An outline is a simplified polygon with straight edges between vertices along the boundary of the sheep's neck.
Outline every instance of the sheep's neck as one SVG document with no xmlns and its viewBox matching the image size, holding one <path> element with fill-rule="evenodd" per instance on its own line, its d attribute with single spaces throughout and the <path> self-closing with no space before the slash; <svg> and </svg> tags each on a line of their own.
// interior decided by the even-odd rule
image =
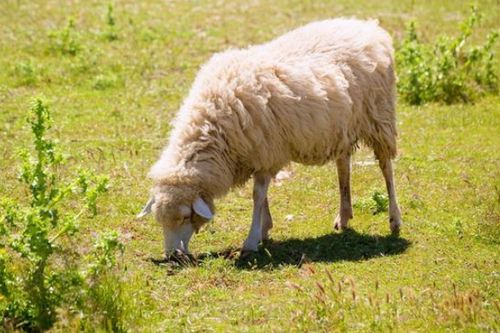
<svg viewBox="0 0 500 333">
<path fill-rule="evenodd" d="M 223 152 L 218 152 L 213 158 L 195 161 L 193 161 L 190 167 L 194 172 L 192 174 L 196 175 L 200 188 L 203 190 L 204 194 L 212 198 L 216 198 L 222 196 L 228 192 L 234 183 L 234 177 L 235 171 L 234 164 L 230 159 L 226 158 L 228 156 Z"/>
</svg>

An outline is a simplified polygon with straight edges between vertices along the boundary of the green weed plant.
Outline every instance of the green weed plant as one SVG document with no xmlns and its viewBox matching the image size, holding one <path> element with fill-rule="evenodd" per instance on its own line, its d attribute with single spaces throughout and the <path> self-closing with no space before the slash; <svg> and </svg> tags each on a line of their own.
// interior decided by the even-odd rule
<svg viewBox="0 0 500 333">
<path fill-rule="evenodd" d="M 493 31 L 487 37 L 483 46 L 469 46 L 469 40 L 476 27 L 480 22 L 482 16 L 474 6 L 470 15 L 461 25 L 459 37 L 441 36 L 434 45 L 424 43 L 417 34 L 415 22 L 411 22 L 407 30 L 406 35 L 397 53 L 397 59 L 399 79 L 398 90 L 403 100 L 413 105 L 419 105 L 430 102 L 440 102 L 448 104 L 463 102 L 472 102 L 480 95 L 488 93 L 498 93 L 498 76 L 496 72 L 495 57 L 493 47 L 498 37 L 498 31 Z"/>
<path fill-rule="evenodd" d="M 74 19 L 70 18 L 67 24 L 63 29 L 51 31 L 49 34 L 49 38 L 51 42 L 49 49 L 53 52 L 63 55 L 75 56 L 82 51 L 83 47 L 80 40 L 81 38 L 80 33 L 77 31 Z"/>
<path fill-rule="evenodd" d="M 0 326 L 7 330 L 45 331 L 56 323 L 59 309 L 66 309 L 74 314 L 83 313 L 83 323 L 87 315 L 94 313 L 103 303 L 102 281 L 110 280 L 109 271 L 116 263 L 116 253 L 123 248 L 116 233 L 105 233 L 97 238 L 92 249 L 85 255 L 74 245 L 79 243 L 79 222 L 86 214 L 93 218 L 97 213 L 97 199 L 108 190 L 108 177 L 96 176 L 88 170 L 80 170 L 75 180 L 66 181 L 61 175 L 64 162 L 63 155 L 57 151 L 55 142 L 47 138 L 46 134 L 52 125 L 49 110 L 42 100 L 38 99 L 34 102 L 28 121 L 33 135 L 34 154 L 23 148 L 19 154 L 22 161 L 19 177 L 20 182 L 26 187 L 27 196 L 23 201 L 3 197 L 0 208 Z"/>
</svg>

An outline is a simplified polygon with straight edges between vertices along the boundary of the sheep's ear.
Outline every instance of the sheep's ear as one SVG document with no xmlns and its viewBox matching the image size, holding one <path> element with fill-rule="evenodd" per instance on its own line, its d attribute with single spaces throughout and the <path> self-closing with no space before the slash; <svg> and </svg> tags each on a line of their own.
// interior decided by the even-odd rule
<svg viewBox="0 0 500 333">
<path fill-rule="evenodd" d="M 149 214 L 152 212 L 152 206 L 154 203 L 154 197 L 151 197 L 144 207 L 143 208 L 141 212 L 135 217 L 139 219 Z"/>
<path fill-rule="evenodd" d="M 195 199 L 195 200 L 193 204 L 193 209 L 196 214 L 208 220 L 209 220 L 213 218 L 213 214 L 206 202 L 199 196 Z"/>
</svg>

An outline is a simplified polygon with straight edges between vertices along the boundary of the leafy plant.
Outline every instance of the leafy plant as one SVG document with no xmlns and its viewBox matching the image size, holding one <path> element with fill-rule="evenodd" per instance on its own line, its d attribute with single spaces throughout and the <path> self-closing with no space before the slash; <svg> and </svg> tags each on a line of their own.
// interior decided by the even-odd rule
<svg viewBox="0 0 500 333">
<path fill-rule="evenodd" d="M 93 89 L 98 90 L 104 90 L 115 87 L 119 84 L 119 79 L 117 75 L 111 74 L 104 75 L 102 74 L 98 74 L 94 79 L 92 85 Z"/>
<path fill-rule="evenodd" d="M 19 179 L 26 187 L 28 194 L 28 205 L 11 199 L 3 198 L 0 205 L 0 302 L 1 323 L 5 329 L 19 329 L 35 331 L 42 331 L 51 328 L 57 320 L 57 313 L 60 308 L 66 308 L 75 312 L 82 311 L 87 314 L 88 303 L 92 303 L 102 275 L 115 265 L 116 250 L 122 249 L 116 233 L 108 234 L 103 237 L 98 237 L 93 249 L 82 260 L 74 245 L 78 240 L 79 221 L 88 210 L 93 217 L 97 213 L 96 202 L 97 198 L 107 191 L 108 178 L 101 176 L 95 176 L 89 171 L 80 171 L 76 180 L 67 181 L 60 176 L 64 160 L 61 153 L 57 152 L 55 142 L 46 137 L 47 130 L 52 126 L 48 107 L 38 98 L 34 103 L 28 120 L 33 136 L 34 155 L 25 149 L 19 152 L 22 162 Z M 83 203 L 75 210 L 64 204 L 75 197 L 83 197 Z"/>
<path fill-rule="evenodd" d="M 55 52 L 65 55 L 69 55 L 74 56 L 78 54 L 83 48 L 80 42 L 80 35 L 76 29 L 74 20 L 72 18 L 68 20 L 66 27 L 61 30 L 56 30 L 49 33 L 49 37 L 51 41 L 50 49 Z"/>
<path fill-rule="evenodd" d="M 373 212 L 374 215 L 383 212 L 387 211 L 388 207 L 388 196 L 378 191 L 375 191 L 372 196 L 372 199 L 374 203 L 374 207 Z"/>
<path fill-rule="evenodd" d="M 106 16 L 106 21 L 107 29 L 103 36 L 109 41 L 113 41 L 118 39 L 118 34 L 116 30 L 116 22 L 113 13 L 114 9 L 112 4 L 108 4 Z"/>
<path fill-rule="evenodd" d="M 388 208 L 388 199 L 387 195 L 377 190 L 374 190 L 370 198 L 360 200 L 353 205 L 363 211 L 368 211 L 375 215 L 380 214 L 378 213 L 386 212 Z"/>
<path fill-rule="evenodd" d="M 93 250 L 87 257 L 88 266 L 85 274 L 87 283 L 86 302 L 83 307 L 86 315 L 80 323 L 83 328 L 89 331 L 93 331 L 95 327 L 100 327 L 112 332 L 126 332 L 122 320 L 125 309 L 122 293 L 122 287 L 121 283 L 117 283 L 116 277 L 111 273 L 116 264 L 116 257 L 115 252 L 123 252 L 123 245 L 118 239 L 118 234 L 115 232 L 108 232 L 97 238 L 94 244 Z"/>
<path fill-rule="evenodd" d="M 30 60 L 31 61 L 23 61 L 16 64 L 13 71 L 13 75 L 15 76 L 17 82 L 16 83 L 20 86 L 32 86 L 36 84 L 38 80 L 38 74 L 39 76 L 38 70 L 34 63 Z"/>
<path fill-rule="evenodd" d="M 495 71 L 496 66 L 493 48 L 498 36 L 497 32 L 489 33 L 485 45 L 466 48 L 467 41 L 482 18 L 474 6 L 470 15 L 461 25 L 461 32 L 458 37 L 441 36 L 435 45 L 425 44 L 418 38 L 414 21 L 410 23 L 405 37 L 397 53 L 396 57 L 399 69 L 399 77 L 398 90 L 403 99 L 411 104 L 417 105 L 429 102 L 443 102 L 449 104 L 459 102 L 471 102 L 477 96 L 488 92 L 497 94 L 498 88 L 498 77 Z"/>
</svg>

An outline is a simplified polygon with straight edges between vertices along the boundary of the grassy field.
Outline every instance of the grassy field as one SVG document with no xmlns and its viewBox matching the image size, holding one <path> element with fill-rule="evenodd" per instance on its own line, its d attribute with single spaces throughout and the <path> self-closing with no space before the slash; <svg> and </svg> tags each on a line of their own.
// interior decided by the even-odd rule
<svg viewBox="0 0 500 333">
<path fill-rule="evenodd" d="M 486 97 L 471 105 L 428 105 L 417 107 L 398 104 L 399 154 L 394 165 L 404 224 L 400 238 L 390 237 L 387 213 L 372 214 L 373 193 L 385 191 L 382 177 L 370 151 L 362 148 L 353 159 L 354 217 L 351 230 L 340 234 L 332 230 L 338 202 L 335 166 L 309 167 L 290 165 L 290 178 L 271 184 L 270 205 L 275 222 L 271 240 L 264 245 L 258 254 L 242 260 L 237 252 L 249 229 L 251 214 L 251 187 L 239 188 L 217 202 L 218 214 L 191 242 L 191 251 L 199 257 L 198 265 L 181 268 L 158 262 L 162 255 L 162 232 L 154 220 L 136 221 L 135 216 L 148 197 L 151 184 L 145 175 L 166 142 L 170 121 L 185 96 L 200 65 L 216 51 L 263 42 L 305 22 L 330 17 L 354 15 L 363 18 L 378 18 L 398 43 L 409 20 L 415 19 L 424 39 L 433 40 L 438 34 L 455 34 L 458 23 L 468 15 L 469 1 L 283 1 L 115 1 L 110 21 L 107 1 L 21 1 L 5 0 L 0 5 L 0 195 L 23 199 L 25 195 L 16 178 L 19 163 L 14 148 L 28 145 L 29 134 L 24 121 L 33 97 L 42 95 L 49 103 L 55 124 L 52 133 L 62 149 L 70 154 L 70 166 L 82 165 L 111 177 L 111 190 L 99 203 L 98 219 L 82 222 L 83 234 L 75 246 L 85 248 L 96 231 L 119 230 L 126 249 L 117 268 L 124 305 L 123 326 L 132 332 L 207 331 L 281 332 L 290 331 L 431 331 L 500 331 L 500 106 L 499 96 Z M 480 1 L 477 6 L 485 15 L 472 40 L 482 40 L 489 30 L 499 28 L 499 1 Z M 53 330 L 62 332 L 74 329 L 75 322 L 61 314 L 62 319 Z"/>
</svg>

